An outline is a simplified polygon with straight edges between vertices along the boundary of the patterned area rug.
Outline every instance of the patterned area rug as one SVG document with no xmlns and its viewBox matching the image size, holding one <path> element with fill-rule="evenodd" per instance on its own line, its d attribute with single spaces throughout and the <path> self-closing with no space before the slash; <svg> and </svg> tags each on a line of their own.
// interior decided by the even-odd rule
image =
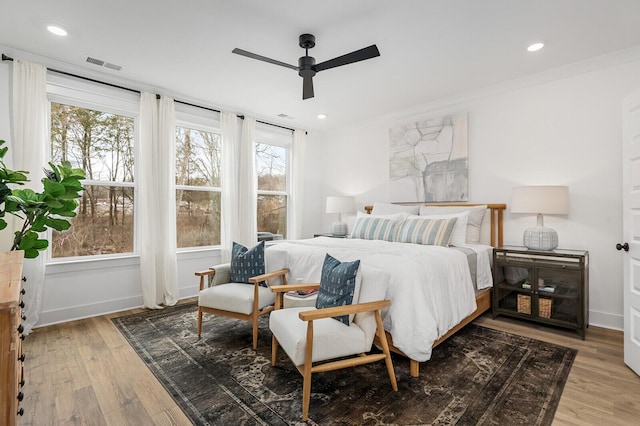
<svg viewBox="0 0 640 426">
<path fill-rule="evenodd" d="M 308 425 L 426 425 L 430 424 L 485 425 L 550 425 L 577 351 L 471 324 L 435 349 L 429 362 L 421 364 L 419 378 L 410 378 L 408 360 L 394 356 L 394 365 L 400 390 L 393 393 L 383 362 L 314 375 Z M 276 368 L 270 365 L 271 337 L 266 316 L 261 319 L 258 351 L 251 350 L 251 323 L 205 314 L 202 339 L 198 339 L 196 330 L 197 308 L 194 303 L 155 311 L 150 311 L 114 319 L 114 323 L 195 425 L 284 425 L 301 424 L 302 378 L 281 348 Z"/>
</svg>

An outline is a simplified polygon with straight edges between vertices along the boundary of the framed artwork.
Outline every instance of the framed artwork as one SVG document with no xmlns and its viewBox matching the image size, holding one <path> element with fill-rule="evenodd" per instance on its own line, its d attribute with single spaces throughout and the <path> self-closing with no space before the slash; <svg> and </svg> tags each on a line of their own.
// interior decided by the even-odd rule
<svg viewBox="0 0 640 426">
<path fill-rule="evenodd" d="M 390 200 L 398 202 L 403 201 L 432 202 L 449 202 L 468 201 L 468 162 L 467 117 L 466 113 L 419 121 L 390 129 L 390 157 L 389 161 L 390 183 Z"/>
</svg>

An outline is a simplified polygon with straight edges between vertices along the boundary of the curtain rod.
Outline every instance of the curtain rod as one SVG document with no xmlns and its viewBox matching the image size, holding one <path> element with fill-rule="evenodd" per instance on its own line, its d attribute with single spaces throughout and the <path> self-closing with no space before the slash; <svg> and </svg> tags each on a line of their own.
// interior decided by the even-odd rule
<svg viewBox="0 0 640 426">
<path fill-rule="evenodd" d="M 47 70 L 53 72 L 80 79 L 92 82 L 123 90 L 140 94 L 140 90 L 130 88 L 110 83 L 71 73 L 47 67 Z M 214 112 L 222 113 L 221 111 L 216 109 L 174 99 L 174 102 Z M 292 131 L 292 133 L 295 129 L 280 125 L 257 120 L 256 122 Z M 14 59 L 2 53 L 1 57 L 2 61 L 13 61 Z M 238 118 L 244 119 L 244 115 L 239 115 Z M 155 96 L 159 98 L 160 94 Z"/>
</svg>

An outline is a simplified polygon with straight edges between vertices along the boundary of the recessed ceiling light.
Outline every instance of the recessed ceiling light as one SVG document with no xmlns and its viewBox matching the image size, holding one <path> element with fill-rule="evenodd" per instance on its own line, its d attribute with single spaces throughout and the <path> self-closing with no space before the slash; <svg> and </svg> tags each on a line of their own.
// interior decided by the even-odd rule
<svg viewBox="0 0 640 426">
<path fill-rule="evenodd" d="M 47 30 L 53 34 L 57 35 L 58 36 L 67 36 L 67 34 L 68 34 L 66 30 L 58 26 L 53 25 L 49 25 L 48 27 L 47 25 Z"/>
<path fill-rule="evenodd" d="M 318 113 L 317 118 L 323 120 L 321 119 L 326 119 L 327 117 L 327 115 L 323 113 L 320 114 L 319 115 Z"/>
<path fill-rule="evenodd" d="M 537 42 L 528 46 L 527 49 L 530 52 L 534 52 L 539 50 L 543 48 L 544 47 L 544 43 L 542 42 Z"/>
</svg>

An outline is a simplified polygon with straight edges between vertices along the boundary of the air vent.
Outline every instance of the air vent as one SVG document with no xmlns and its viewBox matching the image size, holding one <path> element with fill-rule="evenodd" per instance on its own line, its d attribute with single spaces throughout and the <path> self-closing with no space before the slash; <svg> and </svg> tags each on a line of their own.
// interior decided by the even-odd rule
<svg viewBox="0 0 640 426">
<path fill-rule="evenodd" d="M 87 57 L 86 62 L 87 62 L 100 66 L 102 66 L 106 63 L 103 61 L 95 58 L 89 57 Z"/>
<path fill-rule="evenodd" d="M 112 69 L 117 71 L 121 70 L 122 67 L 118 65 L 106 62 L 105 64 L 104 62 L 104 67 Z"/>
<path fill-rule="evenodd" d="M 90 57 L 87 57 L 86 62 L 99 66 L 103 66 L 110 69 L 118 71 L 122 70 L 122 66 L 104 61 L 102 60 Z"/>
</svg>

